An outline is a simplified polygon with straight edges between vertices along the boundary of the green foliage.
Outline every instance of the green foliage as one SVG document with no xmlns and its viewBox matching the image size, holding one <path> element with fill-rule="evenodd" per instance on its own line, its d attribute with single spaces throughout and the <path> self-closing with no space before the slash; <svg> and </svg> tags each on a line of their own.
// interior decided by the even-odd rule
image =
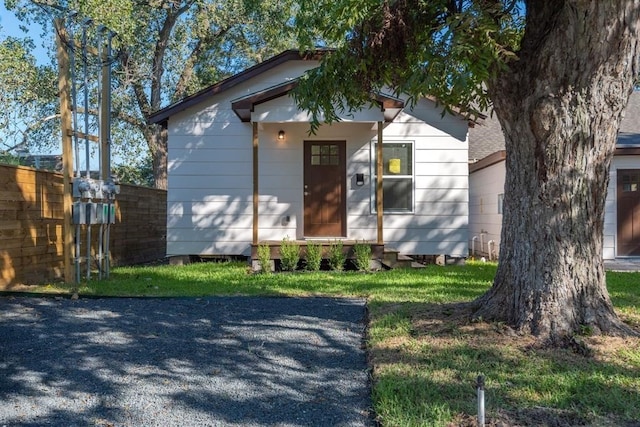
<svg viewBox="0 0 640 427">
<path fill-rule="evenodd" d="M 284 271 L 294 271 L 297 267 L 298 263 L 300 259 L 300 246 L 294 241 L 289 240 L 286 236 L 281 242 L 280 250 L 281 260 L 281 269 Z"/>
<path fill-rule="evenodd" d="M 355 256 L 355 261 L 354 259 L 355 266 L 358 271 L 365 271 L 365 272 L 370 270 L 371 252 L 371 245 L 364 241 L 361 243 L 356 242 L 353 247 L 353 251 Z"/>
<path fill-rule="evenodd" d="M 36 146 L 46 148 L 59 144 L 59 122 L 56 115 L 57 99 L 57 79 L 55 71 L 49 66 L 38 65 L 34 56 L 30 52 L 36 47 L 31 39 L 21 39 L 13 37 L 8 37 L 0 41 L 0 85 L 2 89 L 0 93 L 0 129 L 3 137 L 0 141 L 0 151 L 15 151 L 19 150 L 29 151 L 29 147 Z"/>
<path fill-rule="evenodd" d="M 11 165 L 17 166 L 21 164 L 20 162 L 20 158 L 16 156 L 14 156 L 10 154 L 0 154 L 0 164 Z"/>
<path fill-rule="evenodd" d="M 261 272 L 267 274 L 271 274 L 271 250 L 269 244 L 260 244 L 257 249 L 258 262 L 259 262 L 261 268 Z"/>
<path fill-rule="evenodd" d="M 112 174 L 116 177 L 118 182 L 121 183 L 137 185 L 149 187 L 153 187 L 154 183 L 154 175 L 150 157 L 146 156 L 143 160 L 138 163 L 130 164 L 123 164 L 117 165 L 112 168 Z"/>
<path fill-rule="evenodd" d="M 33 2 L 29 0 L 6 0 L 6 8 L 16 12 L 22 23 L 38 22 L 48 31 L 47 40 L 53 40 L 52 17 L 66 15 L 69 10 L 79 11 L 79 17 L 65 22 L 66 27 L 78 37 L 81 32 L 80 22 L 87 16 L 95 21 L 87 30 L 90 45 L 97 43 L 97 26 L 104 25 L 118 34 L 113 40 L 114 54 L 112 103 L 114 112 L 112 125 L 114 150 L 130 164 L 140 154 L 154 158 L 156 183 L 160 183 L 165 167 L 163 154 L 166 150 L 159 126 L 150 126 L 147 119 L 150 114 L 211 84 L 295 45 L 291 18 L 294 13 L 295 3 L 289 0 L 209 0 L 181 2 L 114 0 L 107 2 L 100 0 L 74 0 L 67 2 Z M 41 118 L 56 113 L 57 102 L 34 115 Z M 57 84 L 51 84 L 41 76 L 35 76 L 41 88 L 57 89 Z M 32 64 L 22 73 L 12 74 L 16 76 L 31 76 Z M 90 71 L 94 72 L 97 62 L 96 57 L 90 56 Z M 50 56 L 55 57 L 54 45 L 49 44 Z M 95 80 L 90 80 L 92 94 L 95 90 Z"/>
<path fill-rule="evenodd" d="M 343 249 L 343 242 L 339 240 L 335 240 L 330 244 L 328 252 L 328 260 L 330 269 L 336 271 L 343 271 L 346 258 Z"/>
<path fill-rule="evenodd" d="M 308 241 L 306 248 L 306 270 L 311 271 L 319 271 L 321 266 L 322 258 L 322 244 L 311 241 Z"/>
<path fill-rule="evenodd" d="M 306 48 L 312 48 L 317 39 L 308 34 L 317 34 L 337 49 L 324 58 L 320 67 L 308 73 L 293 93 L 300 107 L 312 112 L 314 129 L 326 118 L 328 122 L 336 121 L 343 110 L 361 108 L 372 103 L 371 93 L 382 92 L 391 88 L 398 94 L 408 94 L 414 101 L 426 95 L 436 98 L 446 110 L 450 106 L 470 107 L 486 110 L 489 104 L 486 83 L 508 62 L 516 58 L 515 52 L 519 45 L 524 26 L 523 15 L 517 2 L 439 2 L 435 1 L 415 2 L 381 2 L 369 0 L 350 0 L 339 2 L 328 0 L 302 2 L 297 18 L 299 39 Z"/>
</svg>

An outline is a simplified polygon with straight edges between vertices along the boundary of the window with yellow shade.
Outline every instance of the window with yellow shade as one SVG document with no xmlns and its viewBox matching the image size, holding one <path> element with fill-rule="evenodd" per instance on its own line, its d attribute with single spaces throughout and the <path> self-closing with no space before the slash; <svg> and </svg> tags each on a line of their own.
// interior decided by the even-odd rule
<svg viewBox="0 0 640 427">
<path fill-rule="evenodd" d="M 409 213 L 414 211 L 414 205 L 413 142 L 383 142 L 383 212 Z M 371 175 L 375 177 L 372 181 L 372 212 L 376 210 L 376 194 L 375 190 L 376 176 L 376 143 L 372 144 L 372 166 L 373 170 Z"/>
</svg>

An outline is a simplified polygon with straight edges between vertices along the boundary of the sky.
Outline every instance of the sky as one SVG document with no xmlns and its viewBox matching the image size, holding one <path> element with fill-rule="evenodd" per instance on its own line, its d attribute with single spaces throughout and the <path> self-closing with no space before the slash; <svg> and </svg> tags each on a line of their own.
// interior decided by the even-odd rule
<svg viewBox="0 0 640 427">
<path fill-rule="evenodd" d="M 0 40 L 10 36 L 23 38 L 28 36 L 34 40 L 36 48 L 33 53 L 39 63 L 43 64 L 49 62 L 46 50 L 42 47 L 41 28 L 38 24 L 32 24 L 28 33 L 23 31 L 19 26 L 20 23 L 17 18 L 13 13 L 5 8 L 4 1 L 0 0 Z"/>
<path fill-rule="evenodd" d="M 50 64 L 50 59 L 45 48 L 42 47 L 43 41 L 41 37 L 42 29 L 38 24 L 32 24 L 28 32 L 23 31 L 20 27 L 20 23 L 14 14 L 5 8 L 4 1 L 0 0 L 0 40 L 10 36 L 15 37 L 29 37 L 33 39 L 36 49 L 32 52 L 39 64 Z M 40 152 L 36 149 L 32 154 L 58 154 L 62 151 L 60 147 L 51 151 Z M 97 160 L 95 155 L 91 155 L 91 168 L 97 168 Z M 84 153 L 81 157 L 81 167 L 84 171 L 85 166 L 84 157 Z M 0 138 L 3 136 L 0 133 Z"/>
</svg>

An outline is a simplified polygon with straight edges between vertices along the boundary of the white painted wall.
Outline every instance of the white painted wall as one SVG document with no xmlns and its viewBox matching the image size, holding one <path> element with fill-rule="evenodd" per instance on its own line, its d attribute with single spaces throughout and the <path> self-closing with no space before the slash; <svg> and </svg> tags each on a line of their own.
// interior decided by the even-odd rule
<svg viewBox="0 0 640 427">
<path fill-rule="evenodd" d="M 495 240 L 499 249 L 502 215 L 497 214 L 497 195 L 503 191 L 504 187 L 505 172 L 504 161 L 470 174 L 469 191 L 470 196 L 469 207 L 469 229 L 471 238 L 477 235 L 476 244 L 476 250 L 479 250 L 480 235 L 484 232 L 483 238 L 484 243 L 482 255 L 487 255 L 487 240 Z M 615 156 L 610 169 L 609 183 L 605 203 L 605 209 L 603 241 L 603 259 L 608 260 L 616 259 L 617 254 L 616 246 L 617 242 L 617 202 L 616 197 L 617 175 L 618 169 L 640 169 L 640 156 Z M 470 241 L 469 245 L 470 249 L 472 245 Z"/>
<path fill-rule="evenodd" d="M 231 101 L 298 76 L 316 63 L 293 60 L 170 118 L 169 122 L 167 255 L 249 255 L 252 237 L 252 124 L 241 122 L 231 109 Z M 376 237 L 376 216 L 371 207 L 371 150 L 377 134 L 375 122 L 345 122 L 321 127 L 316 135 L 309 135 L 309 124 L 293 122 L 300 114 L 288 96 L 257 105 L 253 115 L 259 122 L 259 240 L 280 240 L 284 237 L 303 238 L 303 179 L 303 140 L 334 140 L 347 142 L 347 238 L 374 241 Z M 467 122 L 457 117 L 442 115 L 432 102 L 424 100 L 411 112 L 400 113 L 395 122 L 384 126 L 384 141 L 414 141 L 415 212 L 410 214 L 384 214 L 384 243 L 407 254 L 445 254 L 464 257 L 468 252 L 468 213 Z M 355 116 L 362 120 L 379 120 L 379 112 L 369 110 Z M 365 173 L 365 186 L 355 186 L 355 173 Z M 277 141 L 278 130 L 286 131 L 285 141 Z M 269 116 L 270 106 L 275 113 Z"/>
<path fill-rule="evenodd" d="M 488 257 L 491 248 L 492 260 L 499 255 L 502 221 L 502 214 L 498 214 L 498 195 L 504 192 L 505 174 L 505 164 L 503 160 L 492 165 L 474 172 L 470 174 L 469 185 L 469 250 L 475 252 L 476 257 Z M 492 241 L 493 245 L 488 244 Z"/>
<path fill-rule="evenodd" d="M 414 190 L 415 210 L 414 214 L 386 213 L 384 217 L 384 237 L 385 245 L 396 249 L 405 254 L 427 255 L 442 254 L 458 257 L 466 257 L 468 252 L 468 159 L 467 122 L 455 116 L 449 115 L 442 117 L 440 109 L 431 101 L 422 100 L 410 111 L 405 110 L 399 114 L 394 122 L 386 126 L 383 133 L 383 141 L 393 142 L 405 140 L 414 142 Z"/>
</svg>

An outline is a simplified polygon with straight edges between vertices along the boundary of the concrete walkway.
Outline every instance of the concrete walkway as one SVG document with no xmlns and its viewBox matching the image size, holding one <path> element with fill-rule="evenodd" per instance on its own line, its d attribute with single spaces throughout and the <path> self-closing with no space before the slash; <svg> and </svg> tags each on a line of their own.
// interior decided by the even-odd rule
<svg viewBox="0 0 640 427">
<path fill-rule="evenodd" d="M 605 270 L 610 271 L 635 272 L 640 271 L 640 258 L 619 258 L 615 260 L 604 260 Z"/>
</svg>

